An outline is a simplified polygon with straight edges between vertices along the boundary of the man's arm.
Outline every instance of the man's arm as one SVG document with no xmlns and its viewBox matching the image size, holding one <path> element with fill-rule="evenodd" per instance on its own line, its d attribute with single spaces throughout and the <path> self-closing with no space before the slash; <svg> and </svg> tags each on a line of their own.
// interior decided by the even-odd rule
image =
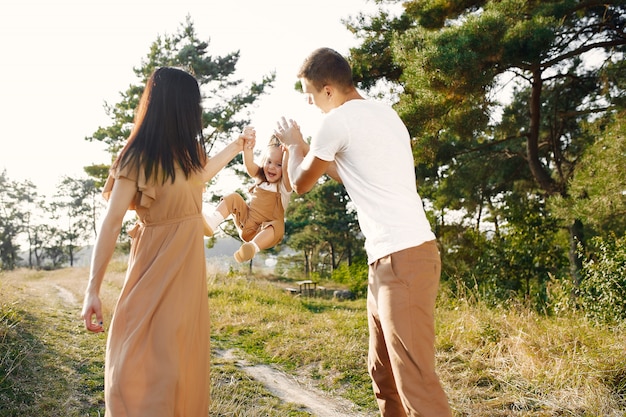
<svg viewBox="0 0 626 417">
<path fill-rule="evenodd" d="M 289 162 L 288 171 L 293 190 L 298 194 L 302 194 L 311 190 L 318 180 L 327 170 L 331 163 L 320 159 L 312 155 L 308 154 L 308 146 L 303 146 L 295 144 L 288 146 Z"/>
<path fill-rule="evenodd" d="M 335 161 L 330 161 L 327 168 L 326 169 L 325 174 L 326 174 L 337 182 L 342 183 L 342 181 L 338 173 L 336 163 Z"/>
<path fill-rule="evenodd" d="M 278 124 L 278 128 L 275 132 L 276 137 L 288 148 L 289 159 L 288 170 L 289 177 L 294 191 L 299 194 L 305 193 L 311 190 L 321 176 L 325 174 L 340 182 L 342 182 L 337 172 L 335 161 L 325 161 L 309 154 L 310 145 L 303 138 L 298 125 L 295 121 L 282 118 Z"/>
</svg>

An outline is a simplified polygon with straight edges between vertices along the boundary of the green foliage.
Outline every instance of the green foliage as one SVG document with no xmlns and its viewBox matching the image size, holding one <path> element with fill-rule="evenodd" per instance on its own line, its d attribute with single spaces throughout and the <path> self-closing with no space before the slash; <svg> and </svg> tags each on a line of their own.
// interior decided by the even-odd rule
<svg viewBox="0 0 626 417">
<path fill-rule="evenodd" d="M 393 60 L 392 51 L 388 46 L 392 41 L 395 33 L 407 30 L 411 25 L 411 21 L 404 15 L 398 18 L 393 18 L 387 13 L 382 11 L 376 16 L 370 17 L 360 14 L 355 19 L 345 22 L 347 29 L 354 34 L 363 39 L 360 47 L 351 50 L 350 64 L 353 70 L 353 79 L 361 88 L 369 89 L 375 86 L 377 81 L 382 78 L 393 80 L 398 79 L 402 73 L 402 68 Z"/>
<path fill-rule="evenodd" d="M 618 323 L 626 319 L 626 236 L 618 237 L 614 235 L 605 239 L 598 237 L 591 240 L 592 255 L 583 264 L 583 278 L 577 292 L 580 305 L 586 315 L 601 322 Z"/>
<path fill-rule="evenodd" d="M 34 186 L 28 183 L 20 183 L 10 180 L 7 174 L 6 170 L 0 172 L 0 269 L 11 270 L 15 268 L 19 260 L 18 253 L 20 248 L 17 238 L 24 230 L 29 218 L 28 204 L 32 201 L 35 196 L 30 193 Z"/>
<path fill-rule="evenodd" d="M 9 179 L 5 171 L 0 176 L 0 269 L 7 270 L 12 270 L 26 262 L 29 267 L 44 268 L 56 267 L 66 261 L 68 248 L 66 239 L 68 231 L 58 228 L 58 222 L 60 215 L 58 207 L 54 202 L 50 203 L 37 193 L 35 185 L 29 181 L 19 182 Z M 28 250 L 28 259 L 21 259 L 19 253 L 24 250 Z M 27 242 L 25 247 L 22 242 Z M 82 206 L 78 203 L 76 207 Z"/>
<path fill-rule="evenodd" d="M 492 285 L 499 298 L 503 292 L 522 293 L 526 298 L 535 291 L 541 293 L 546 274 L 562 278 L 560 264 L 569 250 L 572 277 L 575 282 L 579 263 L 570 246 L 552 241 L 558 228 L 569 228 L 572 241 L 581 241 L 599 226 L 606 232 L 623 230 L 623 183 L 612 178 L 622 178 L 623 151 L 615 151 L 607 169 L 600 169 L 602 158 L 595 158 L 606 145 L 594 146 L 596 142 L 610 141 L 619 129 L 589 128 L 597 120 L 606 120 L 614 110 L 624 104 L 626 75 L 623 57 L 626 46 L 623 29 L 626 18 L 626 6 L 622 0 L 605 2 L 500 0 L 465 1 L 422 0 L 403 2 L 404 13 L 386 23 L 384 12 L 369 19 L 361 17 L 350 28 L 363 43 L 350 51 L 356 79 L 365 87 L 374 86 L 380 81 L 397 84 L 401 93 L 395 106 L 413 137 L 414 156 L 421 194 L 435 209 L 436 230 L 444 249 L 444 257 L 461 256 L 459 269 L 475 272 L 476 259 L 486 260 L 479 277 L 462 271 L 466 285 L 497 276 Z M 552 213 L 553 205 L 541 208 L 541 215 L 552 222 L 544 242 L 541 230 L 529 242 L 553 255 L 555 262 L 524 251 L 517 233 L 524 225 L 512 217 L 518 209 L 502 210 L 509 202 L 503 197 L 513 194 L 538 196 L 542 200 L 566 200 L 560 207 L 561 211 Z M 450 222 L 447 215 L 450 210 L 460 210 L 462 221 Z M 596 202 L 609 209 L 593 213 Z M 498 236 L 500 224 L 513 227 Z M 526 229 L 520 236 L 532 238 L 533 232 Z M 496 228 L 495 235 L 475 235 Z M 587 58 L 591 51 L 596 58 L 592 63 Z M 543 227 L 540 222 L 530 221 L 536 227 Z M 549 265 L 543 270 L 534 265 Z"/>
<path fill-rule="evenodd" d="M 95 233 L 97 212 L 103 206 L 93 180 L 64 178 L 52 200 L 47 200 L 36 192 L 36 187 L 29 181 L 21 182 L 11 181 L 4 171 L 0 177 L 0 263 L 3 269 L 10 270 L 26 263 L 29 267 L 40 268 L 58 268 L 68 261 L 72 264 L 77 250 L 84 244 L 91 233 Z M 22 250 L 28 250 L 27 259 L 20 259 L 18 254 Z M 19 242 L 26 242 L 25 248 L 21 248 Z"/>
<path fill-rule="evenodd" d="M 97 233 L 97 213 L 104 207 L 99 190 L 96 186 L 96 182 L 92 179 L 80 179 L 64 177 L 56 192 L 53 202 L 53 207 L 57 213 L 62 213 L 65 221 L 61 222 L 64 227 L 58 231 L 63 242 L 60 247 L 67 256 L 70 266 L 74 265 L 75 251 L 90 241 Z"/>
<path fill-rule="evenodd" d="M 347 285 L 349 290 L 354 293 L 358 297 L 364 297 L 367 295 L 368 277 L 368 266 L 366 261 L 363 259 L 350 265 L 343 263 L 331 273 L 331 280 L 335 282 Z"/>
<path fill-rule="evenodd" d="M 331 275 L 335 269 L 345 262 L 350 265 L 363 256 L 363 246 L 355 211 L 350 206 L 350 199 L 343 185 L 333 180 L 326 179 L 315 187 L 308 193 L 293 198 L 286 211 L 286 229 L 287 243 L 290 247 L 303 253 L 306 277 L 313 272 L 325 277 Z"/>
<path fill-rule="evenodd" d="M 600 119 L 585 126 L 588 135 L 598 139 L 588 148 L 577 162 L 577 169 L 570 183 L 570 192 L 566 197 L 556 196 L 550 200 L 552 210 L 561 218 L 570 222 L 577 218 L 584 219 L 589 227 L 589 236 L 593 233 L 607 238 L 611 232 L 618 236 L 626 233 L 626 172 L 624 165 L 626 150 L 626 114 L 623 110 L 604 119 Z"/>
<path fill-rule="evenodd" d="M 490 305 L 501 305 L 511 301 L 520 300 L 539 311 L 546 311 L 552 303 L 547 290 L 551 277 L 561 278 L 565 275 L 567 263 L 563 248 L 566 243 L 561 234 L 557 222 L 550 217 L 541 201 L 535 198 L 526 200 L 510 195 L 503 207 L 509 222 L 490 236 L 472 229 L 465 229 L 461 232 L 459 240 L 454 244 L 450 243 L 450 248 L 443 258 L 444 277 L 451 283 L 457 296 L 463 296 L 469 290 L 479 299 Z"/>
</svg>

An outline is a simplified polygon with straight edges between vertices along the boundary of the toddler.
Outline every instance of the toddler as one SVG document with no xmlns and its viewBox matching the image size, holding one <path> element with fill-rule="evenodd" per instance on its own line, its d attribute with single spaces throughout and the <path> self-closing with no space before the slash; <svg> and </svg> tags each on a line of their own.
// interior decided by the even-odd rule
<svg viewBox="0 0 626 417">
<path fill-rule="evenodd" d="M 284 212 L 289 202 L 292 190 L 287 173 L 287 159 L 286 150 L 277 138 L 272 136 L 266 148 L 260 166 L 254 162 L 253 151 L 256 138 L 253 130 L 246 128 L 244 134 L 246 141 L 243 151 L 243 159 L 248 175 L 256 179 L 256 183 L 250 188 L 250 198 L 248 203 L 236 192 L 223 197 L 213 213 L 205 216 L 204 235 L 212 236 L 217 227 L 231 214 L 240 237 L 244 242 L 234 255 L 237 262 L 244 262 L 250 260 L 261 250 L 272 248 L 280 242 L 284 235 Z"/>
</svg>

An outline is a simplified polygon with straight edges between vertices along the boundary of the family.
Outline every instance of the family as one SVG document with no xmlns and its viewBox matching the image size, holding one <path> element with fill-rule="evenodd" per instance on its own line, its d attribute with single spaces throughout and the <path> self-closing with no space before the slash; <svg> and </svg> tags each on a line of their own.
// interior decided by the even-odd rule
<svg viewBox="0 0 626 417">
<path fill-rule="evenodd" d="M 234 255 L 238 263 L 252 259 L 259 251 L 273 247 L 284 238 L 284 213 L 292 191 L 302 195 L 313 188 L 321 176 L 327 175 L 343 184 L 356 208 L 369 265 L 367 308 L 369 329 L 368 370 L 382 417 L 452 417 L 451 409 L 435 369 L 435 342 L 434 313 L 441 269 L 439 250 L 417 191 L 410 136 L 403 122 L 391 107 L 363 97 L 355 87 L 349 62 L 334 49 L 318 48 L 305 58 L 297 75 L 307 100 L 325 114 L 309 145 L 296 121 L 281 117 L 259 165 L 252 160 L 257 133 L 250 127 L 214 156 L 207 156 L 202 138 L 201 96 L 197 79 L 181 69 L 166 67 L 156 69 L 148 80 L 135 115 L 135 127 L 112 167 L 102 195 L 109 201 L 95 244 L 81 316 L 88 331 L 104 332 L 100 289 L 127 211 L 135 209 L 139 222 L 129 233 L 132 239 L 125 280 L 108 329 L 104 384 L 106 417 L 207 417 L 209 408 L 210 330 L 204 248 L 204 235 L 211 236 L 219 225 L 231 215 L 244 243 Z M 224 197 L 213 213 L 202 214 L 202 194 L 206 184 L 242 151 L 247 173 L 256 180 L 248 203 L 237 192 Z"/>
</svg>

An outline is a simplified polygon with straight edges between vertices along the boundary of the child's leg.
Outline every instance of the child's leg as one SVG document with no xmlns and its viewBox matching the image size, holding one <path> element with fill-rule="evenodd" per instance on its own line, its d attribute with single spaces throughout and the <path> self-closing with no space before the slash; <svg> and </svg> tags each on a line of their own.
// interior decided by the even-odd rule
<svg viewBox="0 0 626 417">
<path fill-rule="evenodd" d="M 239 262 L 247 261 L 251 259 L 261 250 L 270 248 L 274 246 L 275 236 L 274 227 L 270 226 L 262 230 L 249 242 L 244 243 L 234 255 L 235 259 Z"/>
<path fill-rule="evenodd" d="M 224 220 L 227 217 L 231 214 L 231 206 L 239 205 L 237 199 L 233 196 L 228 196 L 221 200 L 213 213 L 204 216 L 205 220 L 204 229 L 204 234 L 207 236 L 213 236 L 214 232 L 217 228 Z M 236 196 L 243 201 L 243 199 L 237 194 Z"/>
<path fill-rule="evenodd" d="M 274 246 L 275 238 L 275 232 L 273 226 L 269 226 L 259 232 L 252 240 L 253 243 L 255 243 L 259 250 L 269 249 Z"/>
<path fill-rule="evenodd" d="M 229 214 L 228 209 L 223 199 L 211 214 L 206 215 L 206 219 L 209 226 L 214 230 L 220 225 Z"/>
<path fill-rule="evenodd" d="M 204 235 L 209 237 L 213 236 L 214 232 L 221 223 L 225 218 L 226 216 L 221 213 L 220 206 L 224 202 L 222 201 L 218 206 L 215 211 L 209 214 L 203 214 L 204 220 Z"/>
<path fill-rule="evenodd" d="M 222 218 L 226 218 L 230 213 L 226 200 L 222 199 L 216 208 L 215 212 L 221 214 Z"/>
</svg>

